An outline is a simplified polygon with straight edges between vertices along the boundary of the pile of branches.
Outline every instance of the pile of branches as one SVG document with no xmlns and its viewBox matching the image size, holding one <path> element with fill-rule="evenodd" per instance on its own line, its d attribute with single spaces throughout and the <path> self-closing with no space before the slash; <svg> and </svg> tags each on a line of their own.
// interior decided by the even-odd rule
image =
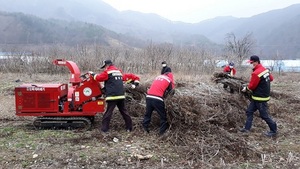
<svg viewBox="0 0 300 169">
<path fill-rule="evenodd" d="M 211 80 L 216 83 L 221 83 L 221 84 L 229 86 L 229 88 L 233 89 L 235 93 L 236 92 L 237 92 L 249 99 L 251 98 L 251 91 L 247 90 L 244 94 L 244 92 L 241 92 L 242 88 L 248 84 L 250 82 L 242 78 L 231 76 L 226 73 L 220 72 L 215 72 Z M 276 99 L 285 98 L 290 98 L 291 96 L 284 93 L 273 91 L 271 91 L 270 96 Z"/>
<path fill-rule="evenodd" d="M 207 164 L 220 160 L 221 158 L 226 161 L 231 162 L 238 160 L 247 160 L 250 158 L 257 157 L 258 151 L 248 146 L 245 140 L 235 135 L 244 122 L 244 114 L 247 102 L 247 99 L 238 94 L 225 94 L 217 90 L 213 87 L 202 84 L 189 84 L 177 82 L 177 87 L 174 96 L 170 96 L 165 100 L 170 126 L 167 137 L 164 140 L 174 145 L 179 154 L 183 154 L 189 160 Z M 127 98 L 127 108 L 135 120 L 135 123 L 140 123 L 145 111 L 145 100 L 146 92 L 150 84 L 144 84 L 134 89 L 126 88 Z M 159 126 L 159 118 L 152 118 L 152 130 L 158 130 Z M 153 113 L 154 117 L 158 113 Z M 236 91 L 240 90 L 237 86 Z"/>
<path fill-rule="evenodd" d="M 234 76 L 230 76 L 229 74 L 221 72 L 215 72 L 211 80 L 216 83 L 220 83 L 224 85 L 226 85 L 235 92 L 237 92 L 241 94 L 247 98 L 250 99 L 251 93 L 252 92 L 248 90 L 245 92 L 241 92 L 242 88 L 248 84 L 248 81 L 244 80 L 243 78 L 239 78 Z"/>
<path fill-rule="evenodd" d="M 241 92 L 242 87 L 250 83 L 242 78 L 232 77 L 224 73 L 214 73 L 211 80 L 216 84 L 209 85 L 202 83 L 198 83 L 194 84 L 177 81 L 176 84 L 175 95 L 169 97 L 165 100 L 168 118 L 170 126 L 167 136 L 163 140 L 173 145 L 175 150 L 187 161 L 192 161 L 202 165 L 198 168 L 209 167 L 213 164 L 219 164 L 220 160 L 229 163 L 242 162 L 256 160 L 260 160 L 260 155 L 265 152 L 248 144 L 244 137 L 241 137 L 239 130 L 244 125 L 245 119 L 245 110 L 249 103 L 251 92 Z M 141 123 L 146 109 L 145 99 L 147 90 L 151 84 L 142 84 L 134 89 L 126 88 L 127 109 L 131 114 L 135 124 L 139 124 L 134 129 L 142 131 Z M 277 101 L 284 99 L 297 108 L 296 103 L 300 100 L 286 94 L 274 91 L 270 91 L 273 102 L 269 104 L 272 112 L 289 112 L 286 104 L 277 104 Z M 150 128 L 151 132 L 158 132 L 160 123 L 158 115 L 154 111 Z M 227 85 L 235 92 L 231 93 L 222 87 L 218 87 L 218 84 Z"/>
</svg>

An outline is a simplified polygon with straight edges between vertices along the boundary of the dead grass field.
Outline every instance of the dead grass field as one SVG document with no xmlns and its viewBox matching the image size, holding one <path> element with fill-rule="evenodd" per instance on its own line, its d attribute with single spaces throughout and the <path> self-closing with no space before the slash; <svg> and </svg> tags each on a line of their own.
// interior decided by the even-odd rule
<svg viewBox="0 0 300 169">
<path fill-rule="evenodd" d="M 1 168 L 110 168 L 248 168 L 300 168 L 300 116 L 299 111 L 300 91 L 299 87 L 300 79 L 298 73 L 287 73 L 280 75 L 274 74 L 275 80 L 272 84 L 272 90 L 283 94 L 271 99 L 269 103 L 271 115 L 278 124 L 278 136 L 274 138 L 267 138 L 262 133 L 268 130 L 267 126 L 257 115 L 254 119 L 252 132 L 244 135 L 237 130 L 244 125 L 245 113 L 248 101 L 237 92 L 231 94 L 223 89 L 222 84 L 216 84 L 210 81 L 211 75 L 201 75 L 195 77 L 174 74 L 177 81 L 176 94 L 167 101 L 168 116 L 171 126 L 167 135 L 163 137 L 158 137 L 159 118 L 155 112 L 149 134 L 145 134 L 142 129 L 140 123 L 143 118 L 145 104 L 143 99 L 133 99 L 127 104 L 134 122 L 134 130 L 130 134 L 124 131 L 124 123 L 118 112 L 114 114 L 111 124 L 111 134 L 104 138 L 98 131 L 102 115 L 97 115 L 92 131 L 85 132 L 62 130 L 35 130 L 31 124 L 32 117 L 16 117 L 14 103 L 14 87 L 24 83 L 68 83 L 68 75 L 55 75 L 35 74 L 30 76 L 26 74 L 0 74 L 0 164 Z M 155 75 L 140 76 L 142 84 L 137 91 L 143 92 Z M 18 78 L 22 82 L 15 82 Z"/>
</svg>

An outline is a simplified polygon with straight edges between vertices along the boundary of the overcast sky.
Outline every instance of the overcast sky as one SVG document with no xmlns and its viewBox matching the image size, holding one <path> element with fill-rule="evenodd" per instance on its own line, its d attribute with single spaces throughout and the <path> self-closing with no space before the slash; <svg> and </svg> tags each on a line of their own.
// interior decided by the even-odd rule
<svg viewBox="0 0 300 169">
<path fill-rule="evenodd" d="M 254 15 L 266 12 L 271 10 L 284 8 L 293 4 L 300 4 L 300 0 L 102 0 L 107 3 L 116 9 L 120 11 L 126 10 L 130 10 L 137 11 L 145 13 L 155 13 L 163 17 L 173 21 L 181 21 L 190 23 L 194 23 L 199 22 L 203 20 L 210 19 L 219 16 L 223 16 L 246 17 L 250 17 Z"/>
</svg>

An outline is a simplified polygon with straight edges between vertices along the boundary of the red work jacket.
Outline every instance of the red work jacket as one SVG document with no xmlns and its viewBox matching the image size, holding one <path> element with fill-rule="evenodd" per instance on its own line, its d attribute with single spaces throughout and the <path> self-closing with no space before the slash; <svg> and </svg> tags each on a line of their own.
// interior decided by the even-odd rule
<svg viewBox="0 0 300 169">
<path fill-rule="evenodd" d="M 260 64 L 257 64 L 253 69 L 253 70 L 250 81 L 248 85 L 248 89 L 252 91 L 252 99 L 258 101 L 268 101 L 270 98 L 270 82 L 273 81 L 273 77 L 269 70 L 264 67 Z"/>
<path fill-rule="evenodd" d="M 172 73 L 169 73 L 165 74 L 157 76 L 151 85 L 147 93 L 147 97 L 155 98 L 163 101 L 163 99 L 167 93 L 173 89 L 174 89 L 175 85 Z"/>
</svg>

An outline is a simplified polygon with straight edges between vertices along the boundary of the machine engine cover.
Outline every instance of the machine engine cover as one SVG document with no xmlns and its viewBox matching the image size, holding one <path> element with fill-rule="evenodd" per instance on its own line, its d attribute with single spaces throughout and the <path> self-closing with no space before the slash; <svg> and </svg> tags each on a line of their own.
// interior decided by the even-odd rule
<svg viewBox="0 0 300 169">
<path fill-rule="evenodd" d="M 23 113 L 27 114 L 28 113 L 39 113 L 43 112 L 48 113 L 55 113 L 59 112 L 59 102 L 60 98 L 65 97 L 66 97 L 68 90 L 68 85 L 66 84 L 24 84 L 20 86 L 15 88 L 15 97 L 16 115 L 22 115 Z"/>
</svg>

